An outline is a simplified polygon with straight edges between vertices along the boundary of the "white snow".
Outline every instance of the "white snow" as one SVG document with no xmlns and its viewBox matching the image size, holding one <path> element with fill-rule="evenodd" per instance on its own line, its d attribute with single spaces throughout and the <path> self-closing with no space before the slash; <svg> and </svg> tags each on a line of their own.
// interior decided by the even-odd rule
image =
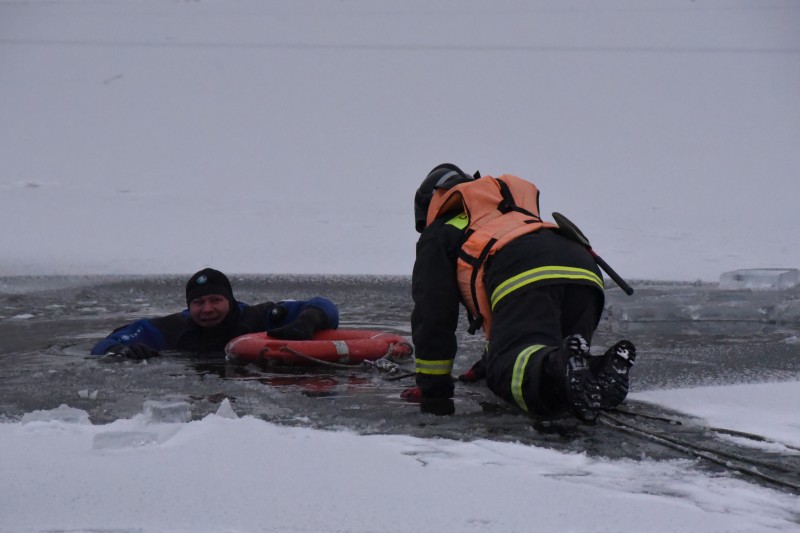
<svg viewBox="0 0 800 533">
<path fill-rule="evenodd" d="M 337 532 L 474 531 L 522 532 L 535 531 L 797 531 L 799 509 L 797 496 L 755 486 L 734 476 L 711 476 L 698 472 L 695 460 L 604 460 L 532 446 L 481 440 L 466 442 L 398 436 L 361 436 L 345 431 L 332 432 L 277 426 L 249 416 L 238 418 L 226 399 L 216 414 L 193 422 L 165 422 L 147 413 L 106 425 L 91 425 L 85 412 L 64 406 L 53 411 L 29 413 L 21 422 L 0 424 L 0 474 L 5 481 L 0 487 L 0 532 L 55 531 L 182 532 L 323 531 Z M 633 397 L 676 406 L 705 417 L 709 424 L 744 428 L 796 446 L 800 444 L 800 419 L 796 410 L 800 397 L 798 383 L 790 383 L 642 393 Z"/>
<path fill-rule="evenodd" d="M 542 212 L 565 212 L 588 235 L 597 251 L 627 279 L 718 280 L 721 273 L 742 269 L 790 269 L 800 265 L 797 243 L 800 149 L 800 5 L 789 0 L 671 1 L 399 0 L 225 0 L 0 0 L 0 274 L 192 273 L 207 264 L 231 273 L 410 274 L 414 250 L 411 203 L 415 188 L 430 168 L 445 161 L 493 175 L 508 172 L 533 180 L 542 189 Z M 217 415 L 186 422 L 181 406 L 144 406 L 141 415 L 102 426 L 68 406 L 0 424 L 0 532 L 257 532 L 798 531 L 800 524 L 798 497 L 757 486 L 734 476 L 709 476 L 691 461 L 610 461 L 514 443 L 463 442 L 282 427 L 235 414 L 226 402 Z M 799 382 L 637 393 L 632 396 L 699 415 L 709 424 L 758 433 L 787 444 L 800 445 Z"/>
<path fill-rule="evenodd" d="M 540 186 L 542 213 L 563 212 L 585 232 L 598 253 L 625 278 L 717 281 L 722 272 L 747 268 L 788 268 L 800 266 L 797 242 L 800 153 L 800 7 L 793 0 L 563 0 L 381 0 L 194 0 L 0 0 L 0 239 L 0 274 L 191 273 L 206 264 L 234 273 L 409 274 L 414 254 L 412 195 L 426 173 L 440 162 L 454 162 L 469 172 L 518 174 Z"/>
</svg>

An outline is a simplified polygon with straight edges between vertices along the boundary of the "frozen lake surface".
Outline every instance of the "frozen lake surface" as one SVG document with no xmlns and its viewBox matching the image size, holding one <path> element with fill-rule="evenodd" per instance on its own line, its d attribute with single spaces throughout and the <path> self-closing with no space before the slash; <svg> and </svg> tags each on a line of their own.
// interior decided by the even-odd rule
<svg viewBox="0 0 800 533">
<path fill-rule="evenodd" d="M 454 417 L 424 416 L 398 396 L 412 382 L 366 367 L 285 369 L 232 365 L 222 358 L 198 360 L 179 353 L 140 362 L 88 358 L 89 347 L 113 328 L 138 317 L 170 313 L 182 305 L 184 276 L 90 277 L 0 278 L 0 417 L 7 446 L 6 477 L 13 480 L 3 498 L 14 511 L 0 525 L 2 531 L 178 531 L 263 530 L 330 530 L 332 515 L 347 524 L 362 524 L 362 506 L 328 512 L 298 512 L 293 490 L 316 510 L 357 471 L 365 475 L 347 486 L 366 500 L 388 489 L 392 496 L 377 512 L 379 526 L 336 528 L 342 531 L 397 531 L 393 512 L 419 506 L 420 475 L 452 484 L 459 513 L 470 507 L 469 516 L 453 523 L 451 509 L 436 529 L 462 532 L 470 524 L 494 524 L 480 530 L 526 531 L 532 517 L 544 518 L 545 529 L 585 529 L 599 519 L 567 513 L 566 498 L 578 491 L 593 509 L 610 510 L 598 520 L 612 530 L 639 531 L 642 523 L 629 521 L 632 501 L 648 520 L 645 529 L 660 530 L 750 531 L 755 527 L 793 528 L 797 524 L 796 499 L 800 491 L 800 451 L 794 415 L 780 417 L 795 401 L 788 388 L 800 375 L 797 288 L 771 291 L 722 290 L 715 284 L 636 282 L 632 298 L 613 287 L 608 290 L 607 312 L 595 340 L 597 351 L 623 335 L 634 340 L 639 348 L 630 398 L 617 410 L 601 414 L 597 425 L 586 426 L 569 419 L 535 422 L 493 396 L 483 385 L 457 385 Z M 410 281 L 404 277 L 298 277 L 232 276 L 236 298 L 249 302 L 324 294 L 341 306 L 341 327 L 378 329 L 409 335 Z M 498 514 L 492 509 L 528 490 L 550 498 L 539 507 Z M 481 350 L 482 338 L 462 334 L 456 372 L 464 371 Z M 671 412 L 657 396 L 678 392 L 693 408 Z M 143 514 L 108 496 L 120 492 L 155 513 Z M 423 530 L 431 517 L 405 515 L 403 531 L 415 518 Z M 207 466 L 212 458 L 225 457 L 224 474 Z M 148 489 L 174 485 L 169 499 Z M 703 386 L 763 383 L 768 388 Z M 495 502 L 485 510 L 487 479 Z M 239 505 L 241 512 L 220 516 L 218 511 Z M 731 423 L 730 416 L 745 416 L 750 425 Z M 41 498 L 53 512 L 40 517 Z M 229 485 L 208 493 L 219 482 L 218 473 Z M 241 486 L 255 491 L 242 502 Z M 181 479 L 200 479 L 190 490 Z M 752 424 L 762 413 L 768 425 Z M 479 504 L 469 502 L 480 486 Z M 400 468 L 386 478 L 388 464 Z M 780 403 L 768 408 L 764 396 Z M 381 454 L 383 442 L 394 452 Z M 476 451 L 462 457 L 463 446 Z"/>
<path fill-rule="evenodd" d="M 197 419 L 215 411 L 226 397 L 240 415 L 250 414 L 268 421 L 319 428 L 347 428 L 366 433 L 396 433 L 427 437 L 483 438 L 537 442 L 544 439 L 559 447 L 612 456 L 637 456 L 641 450 L 619 445 L 619 438 L 610 429 L 572 427 L 549 436 L 514 409 L 494 397 L 484 386 L 458 384 L 455 417 L 420 417 L 415 407 L 400 400 L 399 393 L 412 382 L 411 378 L 394 380 L 393 376 L 368 367 L 284 369 L 234 365 L 221 358 L 199 360 L 179 353 L 141 363 L 86 358 L 91 345 L 116 327 L 139 317 L 171 313 L 181 307 L 184 279 L 176 276 L 150 277 L 16 277 L 0 279 L 0 371 L 3 375 L 0 410 L 5 420 L 14 420 L 34 410 L 53 409 L 65 404 L 87 411 L 93 423 L 106 423 L 140 414 L 145 402 L 182 403 L 176 416 Z M 593 343 L 598 351 L 622 336 L 635 341 L 640 354 L 632 374 L 632 391 L 795 380 L 800 373 L 800 290 L 722 290 L 716 284 L 635 282 L 636 294 L 628 297 L 615 287 L 607 290 L 607 310 Z M 409 336 L 410 282 L 407 277 L 231 276 L 236 298 L 249 303 L 324 295 L 340 305 L 341 327 L 378 329 Z M 464 372 L 480 352 L 483 337 L 467 335 L 463 327 L 455 372 Z"/>
</svg>

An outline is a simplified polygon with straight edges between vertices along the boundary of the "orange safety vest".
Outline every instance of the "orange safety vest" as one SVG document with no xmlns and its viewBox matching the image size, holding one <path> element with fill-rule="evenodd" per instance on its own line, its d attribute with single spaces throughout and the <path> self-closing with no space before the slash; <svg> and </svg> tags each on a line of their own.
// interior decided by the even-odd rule
<svg viewBox="0 0 800 533">
<path fill-rule="evenodd" d="M 459 209 L 466 213 L 469 223 L 457 263 L 457 278 L 463 302 L 468 311 L 470 325 L 469 332 L 473 333 L 482 327 L 486 338 L 490 338 L 491 320 L 491 308 L 484 282 L 484 269 L 487 258 L 518 237 L 545 228 L 557 229 L 558 225 L 542 221 L 539 214 L 539 191 L 535 185 L 518 177 L 506 174 L 496 179 L 487 175 L 470 182 L 462 183 L 449 190 L 435 190 L 427 215 L 427 225 L 446 213 Z"/>
</svg>

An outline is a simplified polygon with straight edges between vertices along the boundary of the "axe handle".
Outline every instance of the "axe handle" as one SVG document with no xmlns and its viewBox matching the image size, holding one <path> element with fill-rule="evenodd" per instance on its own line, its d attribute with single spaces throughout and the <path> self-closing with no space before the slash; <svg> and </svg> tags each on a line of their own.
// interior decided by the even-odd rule
<svg viewBox="0 0 800 533">
<path fill-rule="evenodd" d="M 587 247 L 587 249 L 601 269 L 606 272 L 619 287 L 627 294 L 632 295 L 634 291 L 632 287 L 614 271 L 591 247 Z"/>
</svg>

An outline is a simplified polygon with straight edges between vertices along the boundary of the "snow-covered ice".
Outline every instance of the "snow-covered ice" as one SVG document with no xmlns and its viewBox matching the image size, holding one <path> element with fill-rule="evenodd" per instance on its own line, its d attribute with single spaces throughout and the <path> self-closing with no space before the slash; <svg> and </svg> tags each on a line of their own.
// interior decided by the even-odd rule
<svg viewBox="0 0 800 533">
<path fill-rule="evenodd" d="M 93 425 L 76 410 L 67 407 L 29 414 L 22 422 L 0 424 L 0 474 L 5 481 L 0 487 L 0 531 L 19 533 L 31 531 L 168 531 L 172 532 L 335 531 L 340 532 L 463 531 L 697 531 L 712 532 L 797 531 L 800 512 L 797 496 L 759 487 L 733 476 L 713 476 L 699 472 L 693 459 L 657 462 L 649 459 L 612 461 L 517 444 L 478 440 L 467 442 L 399 436 L 360 436 L 348 431 L 325 431 L 277 426 L 249 416 L 238 418 L 225 400 L 218 414 L 187 423 L 163 422 L 144 414 L 103 426 Z M 651 392 L 633 396 L 638 399 L 654 400 L 703 417 L 712 425 L 757 432 L 792 445 L 800 445 L 800 385 L 790 383 Z"/>
<path fill-rule="evenodd" d="M 563 212 L 583 230 L 599 254 L 625 278 L 718 281 L 720 273 L 747 268 L 798 268 L 800 259 L 797 243 L 800 152 L 800 12 L 794 0 L 607 0 L 497 0 L 490 4 L 479 0 L 271 0 L 69 0 L 0 0 L 0 236 L 0 274 L 189 274 L 206 264 L 235 273 L 409 274 L 414 254 L 412 195 L 425 174 L 440 162 L 454 162 L 469 172 L 518 174 L 540 186 L 542 213 Z"/>
</svg>

